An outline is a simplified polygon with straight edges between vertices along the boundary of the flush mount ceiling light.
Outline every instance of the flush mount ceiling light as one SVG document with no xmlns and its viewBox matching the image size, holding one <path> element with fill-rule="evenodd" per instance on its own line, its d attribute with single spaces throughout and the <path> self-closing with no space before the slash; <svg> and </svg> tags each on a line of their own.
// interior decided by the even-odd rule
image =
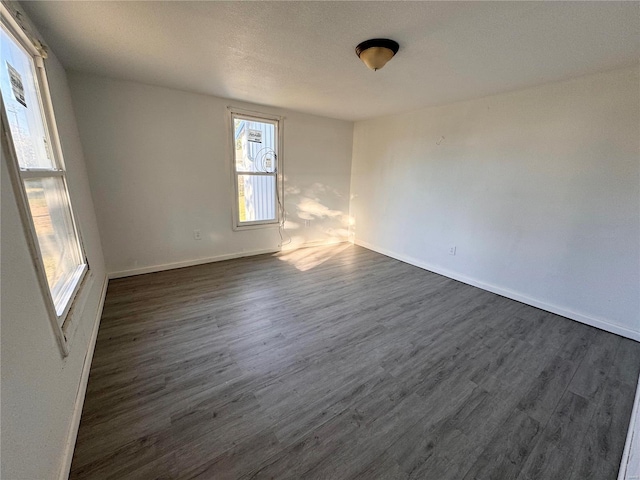
<svg viewBox="0 0 640 480">
<path fill-rule="evenodd" d="M 399 48 L 399 44 L 393 40 L 387 39 L 370 39 L 359 44 L 355 50 L 357 55 L 365 64 L 369 68 L 375 71 L 382 68 L 397 52 Z"/>
</svg>

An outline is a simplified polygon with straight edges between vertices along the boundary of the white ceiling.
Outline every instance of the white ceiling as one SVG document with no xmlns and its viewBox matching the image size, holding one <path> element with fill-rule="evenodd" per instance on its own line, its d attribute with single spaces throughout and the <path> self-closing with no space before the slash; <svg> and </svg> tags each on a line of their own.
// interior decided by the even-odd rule
<svg viewBox="0 0 640 480">
<path fill-rule="evenodd" d="M 337 118 L 355 120 L 488 95 L 634 64 L 640 57 L 640 2 L 301 2 L 67 2 L 23 2 L 24 8 L 67 69 L 252 102 Z M 374 37 L 388 37 L 400 42 L 400 52 L 379 72 L 369 71 L 356 56 L 353 49 L 361 41 Z"/>
</svg>

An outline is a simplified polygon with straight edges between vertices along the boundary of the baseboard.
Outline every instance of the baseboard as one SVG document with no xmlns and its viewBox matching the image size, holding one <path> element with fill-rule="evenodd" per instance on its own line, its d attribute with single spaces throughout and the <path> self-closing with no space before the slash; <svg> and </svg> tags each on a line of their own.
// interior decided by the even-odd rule
<svg viewBox="0 0 640 480">
<path fill-rule="evenodd" d="M 108 273 L 109 279 L 113 279 L 138 275 L 163 271 L 221 261 L 244 257 L 279 252 L 280 248 L 271 248 L 265 249 L 234 253 L 179 262 L 150 266 L 127 270 Z"/>
<path fill-rule="evenodd" d="M 640 480 L 640 379 L 639 377 L 635 399 L 628 432 L 625 447 L 622 458 L 618 478 L 618 480 Z"/>
<path fill-rule="evenodd" d="M 163 271 L 204 264 L 257 255 L 287 251 L 304 248 L 335 245 L 347 242 L 349 240 L 345 239 L 343 240 L 317 241 L 307 242 L 301 244 L 285 245 L 279 248 L 273 248 L 242 252 L 227 254 L 211 257 L 152 266 L 114 272 L 108 273 L 109 279 L 113 279 Z"/>
<path fill-rule="evenodd" d="M 59 478 L 61 480 L 67 480 L 69 475 L 82 412 L 88 382 L 89 374 L 96 343 L 101 318 L 107 291 L 108 279 L 105 275 L 101 291 L 101 295 L 87 351 L 85 355 L 81 376 L 75 400 L 73 414 L 67 437 L 67 441 L 61 467 Z"/>
<path fill-rule="evenodd" d="M 467 284 L 535 307 L 600 329 L 640 342 L 640 332 L 635 331 L 615 324 L 603 319 L 590 316 L 577 312 L 507 289 L 477 280 L 443 268 L 431 265 L 418 259 L 382 248 L 355 238 L 355 244 L 384 255 Z"/>
</svg>

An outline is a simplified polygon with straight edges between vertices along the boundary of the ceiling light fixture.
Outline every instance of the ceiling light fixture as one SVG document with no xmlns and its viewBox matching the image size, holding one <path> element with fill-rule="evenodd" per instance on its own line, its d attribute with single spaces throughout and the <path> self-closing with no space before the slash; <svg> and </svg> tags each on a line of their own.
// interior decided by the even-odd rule
<svg viewBox="0 0 640 480">
<path fill-rule="evenodd" d="M 369 68 L 375 71 L 382 68 L 397 52 L 399 49 L 399 44 L 393 40 L 387 39 L 371 39 L 363 42 L 358 45 L 355 50 L 357 55 L 365 64 Z"/>
</svg>

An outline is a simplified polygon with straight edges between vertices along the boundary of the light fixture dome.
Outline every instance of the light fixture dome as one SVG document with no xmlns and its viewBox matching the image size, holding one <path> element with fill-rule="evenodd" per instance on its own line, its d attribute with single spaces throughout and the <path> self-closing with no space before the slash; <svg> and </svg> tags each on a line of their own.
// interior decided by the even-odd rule
<svg viewBox="0 0 640 480">
<path fill-rule="evenodd" d="M 355 51 L 357 55 L 365 64 L 369 68 L 375 71 L 382 68 L 397 52 L 399 49 L 399 44 L 393 40 L 379 38 L 367 40 L 361 43 L 356 47 Z"/>
</svg>

